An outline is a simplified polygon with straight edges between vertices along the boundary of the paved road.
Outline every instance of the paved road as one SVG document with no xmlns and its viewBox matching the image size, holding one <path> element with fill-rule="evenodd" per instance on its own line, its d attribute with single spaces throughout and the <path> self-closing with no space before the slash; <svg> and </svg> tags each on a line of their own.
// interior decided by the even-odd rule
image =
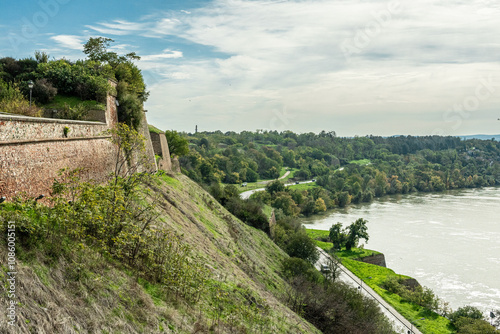
<svg viewBox="0 0 500 334">
<path fill-rule="evenodd" d="M 240 197 L 243 199 L 248 199 L 253 193 L 261 191 L 263 191 L 267 188 L 257 188 L 259 189 L 255 189 L 247 191 L 240 193 Z M 303 182 L 299 182 L 299 184 L 304 184 L 311 183 L 314 181 L 301 181 Z M 291 186 L 297 184 L 295 183 L 288 183 L 290 184 L 285 184 L 285 186 Z M 285 177 L 284 175 L 283 177 Z"/>
<path fill-rule="evenodd" d="M 394 330 L 398 333 L 403 334 L 422 334 L 418 329 L 411 325 L 411 323 L 400 314 L 384 300 L 372 289 L 346 268 L 340 264 L 341 273 L 338 279 L 347 284 L 360 290 L 362 294 L 377 301 L 380 308 L 387 318 L 392 322 Z M 329 255 L 321 249 L 317 248 L 320 252 L 320 258 L 315 265 L 317 269 L 321 270 L 321 265 L 329 263 Z"/>
</svg>

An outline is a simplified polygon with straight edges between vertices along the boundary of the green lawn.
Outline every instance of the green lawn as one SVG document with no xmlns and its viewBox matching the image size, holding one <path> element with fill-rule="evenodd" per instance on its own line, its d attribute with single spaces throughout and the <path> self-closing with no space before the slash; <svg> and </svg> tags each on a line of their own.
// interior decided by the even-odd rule
<svg viewBox="0 0 500 334">
<path fill-rule="evenodd" d="M 47 104 L 43 105 L 44 108 L 49 109 L 56 109 L 60 110 L 64 109 L 65 105 L 66 104 L 72 107 L 82 104 L 86 110 L 105 110 L 105 105 L 96 101 L 89 100 L 87 101 L 83 101 L 79 98 L 74 96 L 56 95 L 53 101 Z"/>
<path fill-rule="evenodd" d="M 371 161 L 368 159 L 363 159 L 359 160 L 354 160 L 349 162 L 349 163 L 354 164 L 356 164 L 362 166 L 371 164 Z"/>
<path fill-rule="evenodd" d="M 296 190 L 310 190 L 319 187 L 314 181 L 313 183 L 302 184 L 287 186 L 291 189 Z"/>
<path fill-rule="evenodd" d="M 148 127 L 150 132 L 157 133 L 157 134 L 164 133 L 163 131 L 159 129 L 154 126 L 149 124 Z"/>
</svg>

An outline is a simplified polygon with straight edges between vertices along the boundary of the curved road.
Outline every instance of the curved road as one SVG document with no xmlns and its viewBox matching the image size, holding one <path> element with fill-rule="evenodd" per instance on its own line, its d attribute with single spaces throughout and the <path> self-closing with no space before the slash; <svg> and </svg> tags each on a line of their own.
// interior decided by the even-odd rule
<svg viewBox="0 0 500 334">
<path fill-rule="evenodd" d="M 255 189 L 247 191 L 240 193 L 240 197 L 243 199 L 248 199 L 253 193 L 266 190 L 266 188 L 257 188 L 259 189 Z M 304 184 L 311 183 L 314 181 L 301 181 L 303 182 L 299 182 L 299 184 Z M 289 186 L 296 185 L 296 183 L 288 183 L 290 184 L 285 184 L 285 186 Z M 284 175 L 284 176 L 279 179 L 281 179 L 287 176 L 287 174 Z M 268 181 L 266 182 L 270 182 L 272 181 Z M 287 173 L 289 173 L 288 171 Z"/>
<path fill-rule="evenodd" d="M 339 263 L 340 273 L 338 277 L 341 281 L 351 286 L 360 290 L 362 294 L 377 301 L 381 310 L 388 319 L 392 322 L 394 330 L 398 333 L 403 334 L 422 334 L 419 330 L 412 325 L 409 321 L 400 314 L 372 289 L 346 268 Z M 320 248 L 318 248 L 320 255 L 320 259 L 316 262 L 315 267 L 320 271 L 322 265 L 327 265 L 329 261 L 330 256 Z"/>
</svg>

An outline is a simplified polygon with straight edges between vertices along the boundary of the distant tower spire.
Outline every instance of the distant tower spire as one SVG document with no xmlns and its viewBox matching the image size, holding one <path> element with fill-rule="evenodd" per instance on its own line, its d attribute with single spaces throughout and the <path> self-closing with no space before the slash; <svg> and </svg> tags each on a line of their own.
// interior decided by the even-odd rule
<svg viewBox="0 0 500 334">
<path fill-rule="evenodd" d="M 195 135 L 198 131 L 198 128 L 196 124 L 195 129 Z"/>
</svg>

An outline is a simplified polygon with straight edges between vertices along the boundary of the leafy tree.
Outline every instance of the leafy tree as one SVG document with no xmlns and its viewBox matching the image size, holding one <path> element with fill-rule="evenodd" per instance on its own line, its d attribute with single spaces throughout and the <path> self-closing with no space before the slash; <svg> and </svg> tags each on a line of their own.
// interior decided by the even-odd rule
<svg viewBox="0 0 500 334">
<path fill-rule="evenodd" d="M 170 156 L 183 156 L 187 154 L 188 154 L 189 150 L 188 143 L 187 139 L 186 139 L 176 131 L 174 130 L 166 130 L 165 133 L 169 148 Z"/>
<path fill-rule="evenodd" d="M 256 182 L 258 179 L 258 173 L 253 170 L 249 168 L 247 169 L 246 170 L 246 181 L 249 182 Z"/>
<path fill-rule="evenodd" d="M 295 257 L 291 257 L 285 259 L 282 264 L 284 276 L 288 278 L 292 278 L 294 277 L 301 276 L 305 277 L 308 281 L 315 282 L 320 282 L 323 280 L 323 276 L 319 273 L 311 263 L 303 259 Z"/>
<path fill-rule="evenodd" d="M 119 98 L 118 116 L 118 120 L 137 130 L 138 130 L 143 119 L 142 103 L 139 98 L 131 94 L 125 94 Z"/>
<path fill-rule="evenodd" d="M 341 250 L 343 246 L 344 246 L 347 239 L 346 235 L 342 229 L 342 225 L 341 223 L 337 223 L 333 225 L 332 226 L 329 231 L 329 238 L 330 240 L 333 244 L 333 250 L 337 251 Z"/>
<path fill-rule="evenodd" d="M 299 232 L 293 233 L 287 243 L 286 242 L 285 250 L 289 256 L 294 257 L 300 258 L 309 262 L 312 264 L 316 263 L 319 258 L 319 253 L 317 249 L 314 241 L 301 229 Z"/>
<path fill-rule="evenodd" d="M 368 242 L 369 236 L 367 232 L 367 221 L 362 218 L 359 218 L 353 223 L 348 227 L 348 230 L 346 244 L 346 250 L 351 250 L 352 247 L 356 247 L 359 240 L 360 239 L 364 239 Z"/>
<path fill-rule="evenodd" d="M 283 182 L 278 180 L 275 180 L 275 181 L 268 183 L 266 187 L 266 191 L 272 196 L 279 192 L 283 192 L 286 190 L 285 186 Z"/>
<path fill-rule="evenodd" d="M 84 44 L 84 48 L 83 52 L 87 55 L 89 59 L 94 61 L 103 62 L 115 63 L 115 64 L 129 60 L 136 60 L 141 59 L 134 52 L 130 53 L 125 56 L 119 56 L 114 52 L 109 52 L 108 47 L 115 41 L 109 38 L 101 37 L 94 38 L 92 37 Z"/>
<path fill-rule="evenodd" d="M 468 318 L 466 317 L 461 317 L 456 321 L 455 325 L 457 329 L 457 334 L 498 334 L 499 332 L 485 320 Z"/>
<path fill-rule="evenodd" d="M 315 203 L 315 211 L 316 213 L 321 212 L 325 212 L 327 208 L 326 207 L 324 200 L 322 198 L 318 198 Z"/>
<path fill-rule="evenodd" d="M 37 79 L 34 84 L 33 91 L 33 97 L 39 102 L 43 104 L 45 104 L 53 100 L 54 98 L 57 94 L 57 89 L 52 86 L 52 85 L 47 79 L 43 78 L 44 79 Z"/>
<path fill-rule="evenodd" d="M 293 200 L 289 193 L 282 192 L 278 192 L 280 193 L 276 193 L 275 197 L 272 203 L 272 206 L 277 209 L 281 209 L 285 215 L 294 217 L 298 215 L 300 211 L 300 209 Z"/>
</svg>

